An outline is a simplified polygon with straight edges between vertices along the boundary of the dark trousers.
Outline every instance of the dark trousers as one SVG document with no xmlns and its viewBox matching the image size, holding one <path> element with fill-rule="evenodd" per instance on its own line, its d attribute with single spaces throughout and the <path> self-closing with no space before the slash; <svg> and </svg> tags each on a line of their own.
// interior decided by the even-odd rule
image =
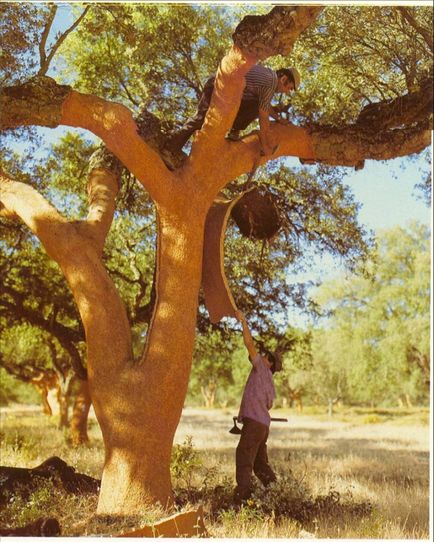
<svg viewBox="0 0 434 542">
<path fill-rule="evenodd" d="M 251 494 L 252 470 L 262 483 L 266 486 L 272 482 L 276 481 L 276 477 L 268 462 L 267 448 L 266 444 L 269 433 L 269 427 L 254 420 L 244 417 L 242 431 L 239 443 L 236 450 L 236 475 L 237 487 L 235 491 L 235 501 L 239 503 L 243 500 L 247 499 Z"/>
<path fill-rule="evenodd" d="M 194 132 L 202 127 L 205 117 L 209 107 L 214 87 L 215 75 L 207 80 L 203 92 L 199 101 L 195 115 L 186 121 L 180 130 L 170 136 L 168 143 L 168 147 L 173 151 L 181 150 L 182 148 Z M 258 98 L 245 90 L 242 99 L 238 113 L 233 124 L 232 129 L 237 130 L 244 130 L 254 120 L 258 118 L 259 114 L 259 105 Z"/>
</svg>

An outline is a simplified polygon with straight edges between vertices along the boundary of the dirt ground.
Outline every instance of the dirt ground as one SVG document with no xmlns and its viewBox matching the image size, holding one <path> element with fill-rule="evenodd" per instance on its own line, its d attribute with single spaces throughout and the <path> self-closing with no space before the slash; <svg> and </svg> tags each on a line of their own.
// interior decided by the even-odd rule
<svg viewBox="0 0 434 542">
<path fill-rule="evenodd" d="M 397 538 L 428 539 L 429 525 L 429 485 L 430 431 L 426 421 L 427 413 L 416 409 L 406 415 L 369 412 L 355 413 L 340 413 L 334 418 L 318 415 L 297 414 L 289 410 L 274 410 L 271 416 L 288 418 L 287 422 L 272 422 L 268 444 L 270 462 L 279 476 L 291 473 L 308 488 L 312 495 L 326 495 L 334 490 L 342 496 L 349 495 L 354 502 L 371 503 L 375 512 L 368 519 L 339 526 L 335 517 L 319 526 L 315 536 L 322 538 Z M 69 448 L 56 428 L 56 417 L 48 418 L 40 414 L 40 407 L 14 406 L 0 409 L 4 445 L 2 449 L 2 464 L 13 466 L 35 466 L 51 455 L 59 455 L 79 471 L 98 478 L 101 474 L 104 457 L 100 431 L 92 413 L 90 417 L 91 446 L 78 449 Z M 214 468 L 231 483 L 235 483 L 235 451 L 239 437 L 229 433 L 236 410 L 185 407 L 175 437 L 175 444 L 182 444 L 191 436 L 194 449 L 200 452 L 205 467 Z M 240 528 L 240 519 L 227 518 L 222 522 L 214 524 L 215 536 L 230 537 L 242 535 L 246 537 L 277 537 L 294 538 L 293 527 L 274 526 L 275 531 L 264 533 L 262 522 L 246 519 L 244 527 Z"/>
<path fill-rule="evenodd" d="M 286 411 L 277 410 L 270 414 L 274 417 L 286 417 L 289 422 L 273 422 L 270 429 L 269 444 L 270 450 L 284 450 L 305 451 L 331 454 L 355 451 L 359 454 L 384 451 L 388 453 L 393 450 L 396 454 L 414 452 L 413 459 L 418 461 L 429 462 L 430 431 L 429 427 L 386 424 L 360 424 L 330 420 L 324 421 L 315 417 L 290 414 Z M 175 442 L 182 442 L 186 435 L 192 435 L 194 444 L 198 448 L 216 449 L 232 448 L 236 447 L 237 437 L 229 433 L 232 423 L 232 416 L 238 412 L 187 407 L 183 411 L 180 424 L 176 433 Z"/>
</svg>

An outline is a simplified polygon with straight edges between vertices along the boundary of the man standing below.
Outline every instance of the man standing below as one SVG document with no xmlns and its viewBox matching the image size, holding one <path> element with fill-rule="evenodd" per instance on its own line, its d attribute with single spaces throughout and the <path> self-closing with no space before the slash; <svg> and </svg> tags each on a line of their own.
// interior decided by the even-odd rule
<svg viewBox="0 0 434 542">
<path fill-rule="evenodd" d="M 281 357 L 276 353 L 266 352 L 262 355 L 258 354 L 244 314 L 240 311 L 236 311 L 236 317 L 242 324 L 244 342 L 249 354 L 249 359 L 252 364 L 252 368 L 245 386 L 237 421 L 244 423 L 236 452 L 236 477 L 237 485 L 234 498 L 236 505 L 248 499 L 252 491 L 251 482 L 253 472 L 265 486 L 275 481 L 276 477 L 268 462 L 267 450 L 266 446 L 271 418 L 269 412 L 272 406 L 275 395 L 273 380 L 273 374 L 282 369 Z"/>
<path fill-rule="evenodd" d="M 259 118 L 260 130 L 259 134 L 262 154 L 266 156 L 272 155 L 274 151 L 270 138 L 270 116 L 279 122 L 285 123 L 273 109 L 271 105 L 271 101 L 275 93 L 282 93 L 289 94 L 293 91 L 298 89 L 300 82 L 300 75 L 296 68 L 283 68 L 276 71 L 261 65 L 254 65 L 245 76 L 246 84 L 238 113 L 231 129 L 225 137 L 229 140 L 236 141 L 240 139 L 239 132 L 245 129 L 253 121 Z M 194 132 L 202 127 L 207 112 L 209 107 L 214 87 L 215 75 L 206 82 L 194 117 L 189 118 L 180 130 L 169 136 L 165 149 L 174 153 L 179 152 Z"/>
</svg>

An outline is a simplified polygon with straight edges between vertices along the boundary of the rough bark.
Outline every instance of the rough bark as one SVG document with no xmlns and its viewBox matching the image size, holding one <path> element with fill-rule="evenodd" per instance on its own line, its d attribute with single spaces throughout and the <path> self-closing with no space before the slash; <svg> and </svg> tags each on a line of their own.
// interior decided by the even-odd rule
<svg viewBox="0 0 434 542">
<path fill-rule="evenodd" d="M 374 132 L 383 132 L 386 130 L 403 127 L 408 127 L 418 123 L 422 123 L 431 116 L 433 109 L 433 80 L 431 76 L 422 83 L 419 90 L 393 99 L 371 104 L 365 107 L 360 113 L 355 125 L 365 131 Z"/>
<path fill-rule="evenodd" d="M 259 16 L 246 16 L 237 27 L 233 35 L 234 42 L 240 49 L 253 55 L 258 59 L 262 59 L 279 54 L 288 55 L 292 49 L 296 40 L 301 33 L 312 24 L 324 8 L 320 6 L 275 6 L 268 14 Z"/>
<path fill-rule="evenodd" d="M 0 109 L 1 113 L 0 122 L 0 130 L 22 126 L 36 125 L 54 128 L 60 124 L 62 113 L 61 107 L 65 100 L 73 90 L 69 86 L 59 85 L 52 79 L 44 76 L 40 76 L 34 78 L 23 84 L 12 87 L 4 87 L 0 93 Z"/>
<path fill-rule="evenodd" d="M 312 128 L 311 132 L 312 144 L 316 161 L 329 165 L 359 166 L 365 159 L 380 160 L 386 160 L 420 152 L 431 143 L 432 132 L 428 123 L 413 127 L 389 130 L 382 132 L 378 132 L 367 130 L 361 130 L 355 126 L 351 126 L 343 128 L 327 127 Z"/>
</svg>

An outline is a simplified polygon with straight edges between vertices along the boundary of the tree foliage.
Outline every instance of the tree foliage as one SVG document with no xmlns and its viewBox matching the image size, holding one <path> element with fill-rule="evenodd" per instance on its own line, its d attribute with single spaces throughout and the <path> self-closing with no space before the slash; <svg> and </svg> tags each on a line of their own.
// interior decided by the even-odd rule
<svg viewBox="0 0 434 542">
<path fill-rule="evenodd" d="M 382 234 L 378 241 L 378 247 L 368 264 L 369 277 L 353 276 L 323 285 L 319 290 L 318 299 L 323 308 L 331 314 L 329 325 L 315 335 L 312 353 L 315 365 L 323 365 L 321 383 L 335 374 L 340 376 L 341 396 L 354 401 L 381 403 L 385 402 L 394 403 L 403 396 L 415 401 L 424 401 L 428 398 L 430 377 L 429 361 L 430 357 L 430 235 L 427 226 L 415 223 L 407 229 L 397 227 Z"/>
</svg>

